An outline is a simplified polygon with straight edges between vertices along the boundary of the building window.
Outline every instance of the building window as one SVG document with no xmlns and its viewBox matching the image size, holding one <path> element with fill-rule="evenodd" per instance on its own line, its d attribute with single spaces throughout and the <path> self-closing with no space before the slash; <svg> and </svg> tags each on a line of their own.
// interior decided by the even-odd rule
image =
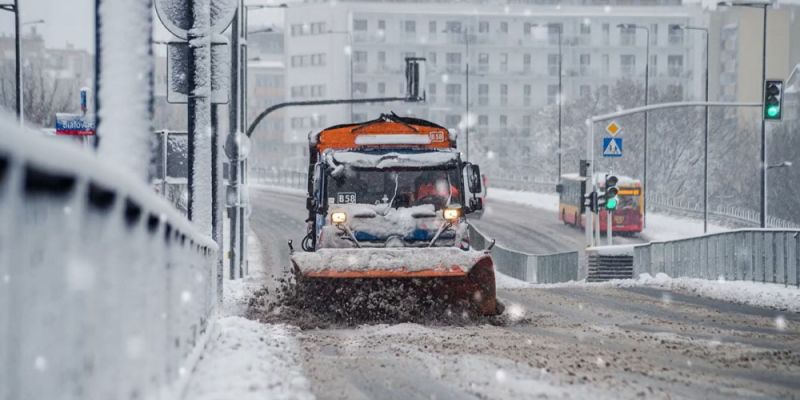
<svg viewBox="0 0 800 400">
<path fill-rule="evenodd" d="M 362 97 L 366 95 L 367 93 L 368 85 L 367 87 L 367 82 L 353 82 L 352 87 L 352 96 L 355 97 Z"/>
<path fill-rule="evenodd" d="M 558 85 L 552 85 L 552 84 L 547 86 L 547 104 L 550 105 L 556 104 L 557 99 L 558 95 Z"/>
<path fill-rule="evenodd" d="M 378 25 L 377 27 L 379 31 L 385 31 L 386 27 L 386 21 L 384 20 L 378 20 Z"/>
<path fill-rule="evenodd" d="M 603 45 L 607 45 L 606 46 L 610 45 L 610 25 L 607 23 L 603 23 L 602 26 L 602 39 Z"/>
<path fill-rule="evenodd" d="M 461 53 L 446 53 L 446 57 L 447 71 L 450 72 L 459 72 L 461 69 Z"/>
<path fill-rule="evenodd" d="M 479 115 L 478 118 L 478 127 L 483 131 L 485 131 L 481 133 L 485 133 L 486 128 L 488 127 L 489 119 L 488 115 Z"/>
<path fill-rule="evenodd" d="M 445 31 L 449 33 L 461 33 L 462 29 L 462 25 L 460 21 L 447 21 L 445 27 Z"/>
<path fill-rule="evenodd" d="M 508 123 L 508 119 L 507 115 L 500 115 L 499 118 L 499 125 L 502 127 L 507 127 Z"/>
<path fill-rule="evenodd" d="M 580 34 L 583 36 L 587 36 L 591 35 L 591 26 L 589 22 L 585 21 L 580 24 Z"/>
<path fill-rule="evenodd" d="M 448 104 L 457 105 L 461 104 L 461 84 L 446 84 L 446 101 Z"/>
<path fill-rule="evenodd" d="M 480 21 L 479 24 L 479 33 L 488 33 L 489 31 L 489 22 L 487 21 Z"/>
<path fill-rule="evenodd" d="M 532 62 L 531 54 L 527 53 L 523 55 L 523 72 L 530 72 L 531 70 L 531 60 Z"/>
<path fill-rule="evenodd" d="M 436 103 L 437 86 L 435 83 L 431 83 L 428 88 L 428 92 L 426 93 L 427 101 L 431 103 Z"/>
<path fill-rule="evenodd" d="M 368 21 L 365 19 L 354 19 L 353 22 L 353 30 L 362 32 L 368 30 Z"/>
<path fill-rule="evenodd" d="M 657 46 L 658 44 L 658 24 L 654 24 L 656 23 L 650 25 L 650 42 L 651 46 Z"/>
<path fill-rule="evenodd" d="M 682 45 L 684 40 L 684 30 L 677 24 L 670 24 L 669 26 L 668 41 L 669 45 Z"/>
<path fill-rule="evenodd" d="M 489 54 L 487 53 L 479 53 L 478 58 L 478 72 L 481 73 L 485 73 L 489 71 Z"/>
<path fill-rule="evenodd" d="M 523 105 L 526 106 L 530 106 L 532 102 L 532 86 L 529 84 L 525 84 L 523 87 Z"/>
<path fill-rule="evenodd" d="M 430 21 L 429 24 L 429 34 L 433 36 L 435 36 L 437 32 L 437 22 L 435 21 Z"/>
<path fill-rule="evenodd" d="M 636 73 L 635 66 L 635 55 L 620 55 L 620 71 L 622 76 L 626 77 L 630 77 Z"/>
<path fill-rule="evenodd" d="M 508 22 L 504 22 L 506 21 L 500 23 L 500 33 L 503 34 L 508 34 Z"/>
<path fill-rule="evenodd" d="M 500 105 L 505 107 L 508 103 L 508 85 L 506 84 L 501 84 L 500 87 Z"/>
<path fill-rule="evenodd" d="M 529 22 L 525 22 L 523 26 L 523 31 L 524 35 L 528 36 L 532 34 L 533 29 L 535 26 L 535 24 Z"/>
<path fill-rule="evenodd" d="M 625 46 L 634 46 L 636 43 L 636 29 L 633 27 L 627 25 L 620 28 L 620 45 Z"/>
<path fill-rule="evenodd" d="M 298 36 L 303 35 L 303 25 L 301 24 L 292 24 L 291 27 L 291 35 L 294 36 Z"/>
<path fill-rule="evenodd" d="M 584 76 L 589 74 L 591 64 L 590 61 L 590 54 L 582 54 L 579 56 L 580 70 L 579 68 L 580 75 Z"/>
<path fill-rule="evenodd" d="M 453 129 L 457 129 L 461 121 L 461 116 L 459 115 L 453 115 L 451 114 L 446 116 L 445 122 L 447 127 Z"/>
<path fill-rule="evenodd" d="M 658 59 L 657 55 L 651 55 L 649 67 L 649 75 L 652 76 L 657 76 L 658 72 Z"/>
<path fill-rule="evenodd" d="M 365 51 L 354 51 L 353 54 L 353 66 L 354 72 L 358 73 L 362 73 L 366 72 L 367 68 L 368 53 Z"/>
<path fill-rule="evenodd" d="M 404 32 L 407 34 L 415 34 L 416 32 L 416 21 L 410 20 L 408 20 L 404 22 Z"/>
<path fill-rule="evenodd" d="M 560 56 L 557 54 L 548 54 L 548 75 L 551 76 L 558 76 L 559 68 L 558 57 Z"/>
<path fill-rule="evenodd" d="M 602 71 L 603 75 L 607 76 L 610 72 L 610 59 L 608 54 L 603 54 L 601 64 L 602 62 Z"/>
<path fill-rule="evenodd" d="M 598 98 L 603 99 L 607 99 L 609 96 L 609 89 L 608 85 L 601 85 L 598 89 Z"/>
<path fill-rule="evenodd" d="M 489 105 L 489 85 L 487 84 L 479 84 L 478 87 L 478 104 L 481 106 L 485 106 Z"/>
<path fill-rule="evenodd" d="M 429 52 L 427 56 L 427 64 L 433 68 L 435 68 L 437 64 L 437 53 L 435 52 Z"/>
<path fill-rule="evenodd" d="M 507 72 L 508 68 L 508 53 L 501 53 L 500 56 L 500 71 L 503 72 Z"/>
<path fill-rule="evenodd" d="M 554 24 L 548 24 L 548 40 L 549 44 L 554 45 L 558 45 L 561 38 L 561 33 L 563 28 L 563 24 L 558 23 Z"/>
<path fill-rule="evenodd" d="M 532 125 L 532 119 L 531 115 L 524 115 L 523 118 L 522 125 L 527 128 L 530 128 Z"/>
<path fill-rule="evenodd" d="M 678 77 L 682 75 L 683 69 L 683 55 L 669 55 L 667 60 L 668 66 L 668 75 L 671 77 Z"/>
<path fill-rule="evenodd" d="M 383 82 L 379 82 L 377 85 L 377 91 L 379 95 L 385 95 L 386 91 L 386 84 Z"/>
<path fill-rule="evenodd" d="M 590 98 L 591 94 L 591 89 L 589 85 L 580 85 L 579 91 L 580 95 L 580 97 L 586 99 L 586 98 Z"/>
<path fill-rule="evenodd" d="M 386 52 L 384 51 L 379 51 L 377 57 L 377 61 L 379 70 L 384 70 L 386 67 Z"/>
</svg>

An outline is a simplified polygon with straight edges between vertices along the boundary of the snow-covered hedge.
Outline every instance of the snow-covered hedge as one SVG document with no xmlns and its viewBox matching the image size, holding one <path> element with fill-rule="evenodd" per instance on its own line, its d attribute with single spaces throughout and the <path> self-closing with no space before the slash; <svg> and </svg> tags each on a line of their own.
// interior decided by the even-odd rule
<svg viewBox="0 0 800 400">
<path fill-rule="evenodd" d="M 0 119 L 0 316 L 0 399 L 85 399 L 152 398 L 171 393 L 187 369 L 196 344 L 202 338 L 217 301 L 216 243 L 197 233 L 194 226 L 136 176 L 120 169 L 113 160 L 99 159 L 90 152 L 37 137 L 30 132 L 19 132 L 13 121 Z"/>
</svg>

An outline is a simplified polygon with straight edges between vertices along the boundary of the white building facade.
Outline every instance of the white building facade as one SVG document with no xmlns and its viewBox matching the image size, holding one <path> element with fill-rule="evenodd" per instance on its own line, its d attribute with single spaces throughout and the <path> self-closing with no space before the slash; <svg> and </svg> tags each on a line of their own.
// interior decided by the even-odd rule
<svg viewBox="0 0 800 400">
<path fill-rule="evenodd" d="M 700 8 L 675 6 L 673 2 L 649 2 L 647 6 L 574 6 L 518 4 L 512 1 L 435 3 L 421 2 L 337 1 L 294 4 L 286 12 L 286 31 L 287 95 L 290 100 L 311 100 L 344 98 L 401 96 L 405 93 L 404 58 L 411 56 L 426 58 L 426 103 L 414 104 L 400 102 L 349 106 L 299 107 L 286 110 L 286 140 L 305 143 L 308 132 L 336 124 L 373 119 L 386 112 L 425 118 L 462 132 L 467 125 L 475 135 L 501 135 L 506 131 L 523 132 L 531 126 L 534 111 L 558 102 L 559 46 L 562 54 L 562 91 L 564 101 L 580 96 L 607 95 L 611 86 L 620 79 L 644 80 L 646 41 L 645 29 L 621 29 L 617 24 L 636 24 L 650 31 L 650 87 L 670 87 L 687 98 L 702 98 L 704 59 L 702 39 L 675 28 L 681 25 L 705 25 Z M 467 88 L 467 63 L 469 67 L 469 84 Z"/>
</svg>

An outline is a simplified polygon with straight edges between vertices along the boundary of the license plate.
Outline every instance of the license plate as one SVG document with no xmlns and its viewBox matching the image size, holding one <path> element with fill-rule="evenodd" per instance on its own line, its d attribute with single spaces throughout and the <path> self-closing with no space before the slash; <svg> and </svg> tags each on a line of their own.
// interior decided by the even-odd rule
<svg viewBox="0 0 800 400">
<path fill-rule="evenodd" d="M 339 192 L 338 194 L 337 192 L 336 203 L 339 204 L 351 204 L 356 203 L 356 193 L 352 192 Z"/>
</svg>

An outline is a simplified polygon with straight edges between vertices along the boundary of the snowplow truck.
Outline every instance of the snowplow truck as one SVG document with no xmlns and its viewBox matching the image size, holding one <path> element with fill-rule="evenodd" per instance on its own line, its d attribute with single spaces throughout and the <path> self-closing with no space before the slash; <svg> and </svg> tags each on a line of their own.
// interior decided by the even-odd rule
<svg viewBox="0 0 800 400">
<path fill-rule="evenodd" d="M 307 204 L 309 229 L 302 243 L 303 251 L 292 251 L 291 259 L 297 280 L 318 282 L 325 280 L 325 284 L 346 285 L 351 281 L 383 280 L 402 285 L 424 284 L 435 289 L 428 294 L 449 303 L 465 305 L 478 314 L 491 315 L 499 313 L 495 290 L 494 264 L 488 250 L 477 250 L 471 247 L 466 215 L 483 209 L 479 166 L 462 161 L 454 140 L 446 128 L 425 120 L 402 117 L 391 114 L 363 123 L 334 126 L 309 135 L 310 155 Z"/>
</svg>

